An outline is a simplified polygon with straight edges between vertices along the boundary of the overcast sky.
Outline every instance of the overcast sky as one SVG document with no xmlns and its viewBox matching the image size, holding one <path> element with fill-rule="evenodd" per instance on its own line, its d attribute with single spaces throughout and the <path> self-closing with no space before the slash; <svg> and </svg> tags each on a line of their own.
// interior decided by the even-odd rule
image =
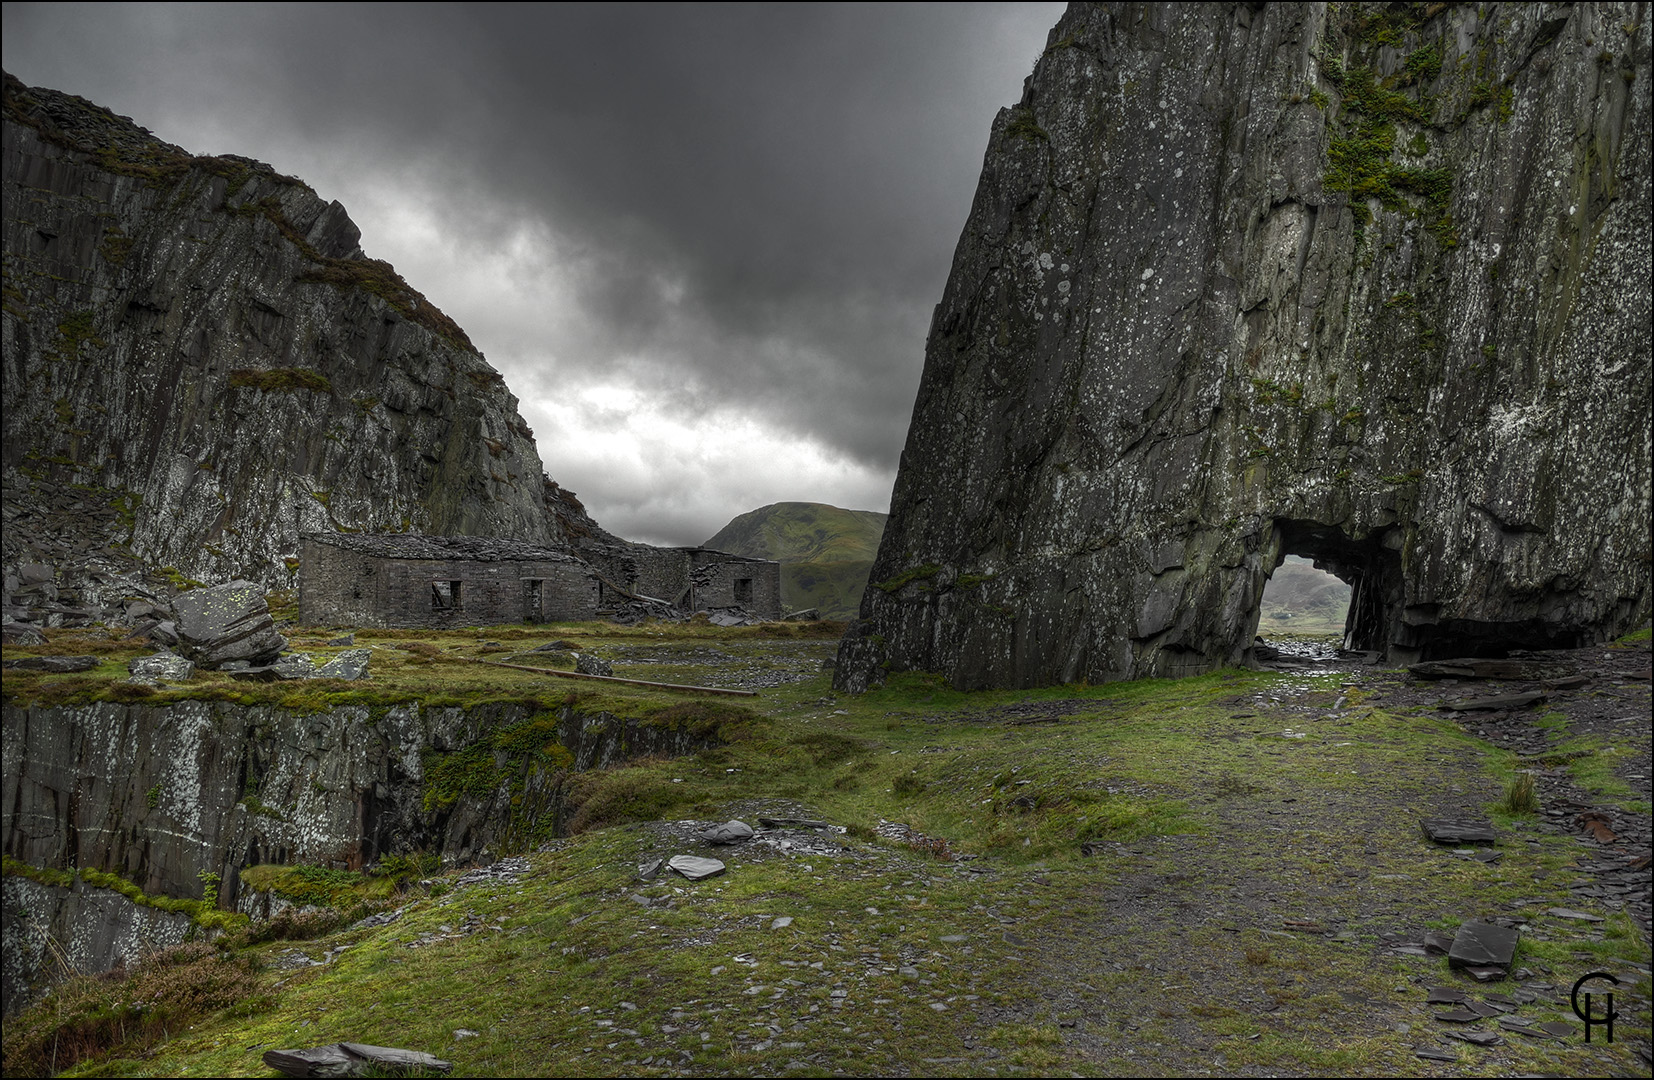
<svg viewBox="0 0 1654 1080">
<path fill-rule="evenodd" d="M 348 207 L 368 255 L 385 259 L 458 322 L 517 393 L 550 476 L 578 494 L 602 525 L 628 538 L 673 544 L 705 541 L 733 516 L 775 501 L 800 500 L 885 511 L 923 360 L 923 339 L 969 207 L 995 111 L 1014 102 L 1063 4 L 777 5 L 102 5 L 4 4 L 3 66 L 22 81 L 89 97 L 194 153 L 237 153 L 267 161 Z"/>
</svg>

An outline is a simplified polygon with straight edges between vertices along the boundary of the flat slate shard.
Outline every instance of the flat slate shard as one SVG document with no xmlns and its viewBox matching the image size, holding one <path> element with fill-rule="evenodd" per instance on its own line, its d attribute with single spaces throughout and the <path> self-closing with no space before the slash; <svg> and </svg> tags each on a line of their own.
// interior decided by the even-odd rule
<svg viewBox="0 0 1654 1080">
<path fill-rule="evenodd" d="M 92 669 L 100 663 L 100 657 L 87 655 L 85 656 L 64 656 L 30 657 L 3 661 L 3 667 L 8 670 L 35 671 L 50 673 L 74 673 Z"/>
<path fill-rule="evenodd" d="M 1421 824 L 1425 837 L 1439 844 L 1456 845 L 1471 843 L 1495 843 L 1498 838 L 1490 823 L 1484 820 L 1460 819 L 1423 819 Z"/>
<path fill-rule="evenodd" d="M 1479 920 L 1468 920 L 1460 926 L 1448 955 L 1450 967 L 1464 969 L 1497 967 L 1501 978 L 1511 964 L 1519 938 L 1519 930 Z"/>
<path fill-rule="evenodd" d="M 1477 1031 L 1463 1031 L 1450 1029 L 1443 1032 L 1446 1037 L 1457 1039 L 1479 1046 L 1497 1046 L 1503 1043 L 1503 1038 L 1493 1032 Z"/>
<path fill-rule="evenodd" d="M 424 1052 L 354 1043 L 342 1042 L 306 1049 L 266 1051 L 262 1056 L 264 1064 L 286 1076 L 297 1077 L 334 1077 L 391 1076 L 433 1072 L 450 1073 L 454 1065 Z"/>
<path fill-rule="evenodd" d="M 722 861 L 715 859 L 684 855 L 677 855 L 666 862 L 669 869 L 692 881 L 697 881 L 724 873 L 726 868 Z"/>
<path fill-rule="evenodd" d="M 1523 708 L 1544 700 L 1546 696 L 1542 691 L 1530 691 L 1522 693 L 1471 698 L 1462 698 L 1443 702 L 1438 708 L 1455 711 L 1494 711 Z"/>
<path fill-rule="evenodd" d="M 1543 678 L 1555 674 L 1555 667 L 1526 661 L 1491 659 L 1454 659 L 1439 661 L 1431 661 L 1410 665 L 1407 670 L 1416 677 L 1424 679 L 1467 678 L 1511 680 Z"/>
<path fill-rule="evenodd" d="M 994 118 L 976 193 L 928 332 L 925 363 L 878 556 L 833 676 L 838 690 L 862 690 L 889 671 L 939 671 L 961 690 L 1190 675 L 1244 662 L 1256 631 L 1264 583 L 1286 555 L 1308 556 L 1353 587 L 1345 645 L 1384 653 L 1391 664 L 1601 643 L 1649 619 L 1651 336 L 1651 140 L 1649 23 L 1635 4 L 1499 4 L 1497 19 L 1470 4 L 1407 7 L 1406 29 L 1373 30 L 1389 9 L 1361 4 L 1193 4 L 1069 4 L 1015 103 Z M 1392 142 L 1355 90 L 1382 84 L 1387 115 L 1412 117 Z M 1430 173 L 1433 194 L 1400 187 L 1411 172 Z M 1589 165 L 1569 131 L 1597 141 Z M 1406 57 L 1448 61 L 1406 74 Z"/>
</svg>

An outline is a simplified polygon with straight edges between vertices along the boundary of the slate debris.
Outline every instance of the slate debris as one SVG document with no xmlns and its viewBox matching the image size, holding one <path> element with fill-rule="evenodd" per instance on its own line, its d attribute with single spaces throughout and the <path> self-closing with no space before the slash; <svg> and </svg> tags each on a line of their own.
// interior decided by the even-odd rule
<svg viewBox="0 0 1654 1080">
<path fill-rule="evenodd" d="M 1542 678 L 1557 674 L 1554 666 L 1529 661 L 1501 659 L 1464 658 L 1419 663 L 1408 666 L 1407 670 L 1417 678 L 1432 680 L 1449 678 L 1464 679 L 1520 680 Z"/>
<path fill-rule="evenodd" d="M 576 673 L 588 675 L 613 677 L 613 668 L 611 663 L 603 659 L 588 653 L 575 653 Z"/>
<path fill-rule="evenodd" d="M 1446 955 L 1452 947 L 1453 936 L 1437 932 L 1427 932 L 1424 936 L 1423 945 L 1426 952 L 1432 955 Z"/>
</svg>

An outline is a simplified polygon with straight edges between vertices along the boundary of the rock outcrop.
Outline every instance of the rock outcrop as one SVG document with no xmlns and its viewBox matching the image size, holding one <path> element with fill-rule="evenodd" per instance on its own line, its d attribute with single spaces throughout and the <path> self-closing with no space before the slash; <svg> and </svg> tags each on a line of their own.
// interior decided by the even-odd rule
<svg viewBox="0 0 1654 1080">
<path fill-rule="evenodd" d="M 6 500 L 5 562 L 56 568 L 51 594 L 28 602 L 48 614 L 105 616 L 145 566 L 203 582 L 244 577 L 269 587 L 291 586 L 299 532 L 331 529 L 492 536 L 551 543 L 592 525 L 577 500 L 545 479 L 534 440 L 502 378 L 473 347 L 463 331 L 384 263 L 362 256 L 358 230 L 342 207 L 266 165 L 243 157 L 195 157 L 96 105 L 56 91 L 26 88 L 8 74 L 4 92 L 4 433 L 0 456 Z"/>
<path fill-rule="evenodd" d="M 719 734 L 691 720 L 651 720 L 505 702 L 472 707 L 340 706 L 309 712 L 222 702 L 188 701 L 156 706 L 107 703 L 57 707 L 3 706 L 1 752 L 4 808 L 0 842 L 7 858 L 62 879 L 80 869 L 115 875 L 150 896 L 200 900 L 214 879 L 220 906 L 259 910 L 238 874 L 257 864 L 305 864 L 358 869 L 387 855 L 431 851 L 456 864 L 553 836 L 565 827 L 564 786 L 569 774 L 648 755 L 682 755 L 716 744 Z M 48 935 L 72 954 L 73 968 L 90 974 L 138 953 L 123 943 L 147 933 L 171 942 L 189 923 L 134 909 L 122 895 L 85 884 L 32 883 L 8 865 L 4 914 L 5 1008 L 9 1015 L 52 970 Z"/>
<path fill-rule="evenodd" d="M 977 195 L 928 339 L 926 363 L 882 545 L 861 613 L 837 664 L 840 687 L 863 688 L 889 668 L 942 670 L 959 686 L 1024 686 L 1198 672 L 1245 660 L 1265 579 L 1287 553 L 1306 554 L 1354 585 L 1349 642 L 1404 660 L 1594 642 L 1636 627 L 1650 615 L 1650 32 L 1647 7 L 1634 4 L 1074 4 L 1053 31 L 1018 104 L 996 118 Z"/>
</svg>

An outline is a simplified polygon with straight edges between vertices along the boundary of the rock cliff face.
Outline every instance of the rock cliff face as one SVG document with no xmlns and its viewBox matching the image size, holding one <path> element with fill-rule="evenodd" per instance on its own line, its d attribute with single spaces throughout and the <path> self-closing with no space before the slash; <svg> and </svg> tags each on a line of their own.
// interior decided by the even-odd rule
<svg viewBox="0 0 1654 1080">
<path fill-rule="evenodd" d="M 256 912 L 258 899 L 244 893 L 238 872 L 257 864 L 306 864 L 358 869 L 386 855 L 425 851 L 461 863 L 549 837 L 564 829 L 563 788 L 568 775 L 649 754 L 676 755 L 698 751 L 717 739 L 689 721 L 651 721 L 510 703 L 474 707 L 340 706 L 309 713 L 220 702 L 188 701 L 159 706 L 108 703 L 69 707 L 3 707 L 3 850 L 8 859 L 53 872 L 87 870 L 116 874 L 148 895 L 200 900 L 206 873 L 220 875 L 219 904 Z M 69 888 L 32 881 L 7 869 L 4 919 L 5 1011 L 12 1012 L 52 968 L 47 937 L 64 944 L 77 971 L 98 972 L 140 952 L 131 941 L 174 942 L 189 929 L 189 917 L 131 905 L 122 895 L 77 881 Z"/>
<path fill-rule="evenodd" d="M 1387 649 L 1392 659 L 1589 642 L 1626 631 L 1650 616 L 1650 32 L 1645 5 L 1280 4 L 1074 4 L 1054 30 L 1017 106 L 996 118 L 979 187 L 927 345 L 926 366 L 871 588 L 840 654 L 839 685 L 859 689 L 888 667 L 943 670 L 960 686 L 1016 686 L 1199 672 L 1242 660 L 1256 629 L 1263 582 L 1286 554 L 1309 555 L 1356 586 L 1348 630 L 1354 646 Z"/>
<path fill-rule="evenodd" d="M 512 537 L 536 542 L 563 541 L 585 513 L 543 475 L 535 443 L 503 382 L 457 326 L 383 263 L 365 258 L 345 208 L 261 163 L 238 157 L 196 157 L 81 99 L 23 85 L 7 75 L 4 102 L 4 436 L 0 451 L 7 501 L 7 566 L 79 557 L 113 573 L 136 561 L 204 581 L 246 577 L 269 586 L 288 585 L 300 531 L 339 529 Z"/>
</svg>

